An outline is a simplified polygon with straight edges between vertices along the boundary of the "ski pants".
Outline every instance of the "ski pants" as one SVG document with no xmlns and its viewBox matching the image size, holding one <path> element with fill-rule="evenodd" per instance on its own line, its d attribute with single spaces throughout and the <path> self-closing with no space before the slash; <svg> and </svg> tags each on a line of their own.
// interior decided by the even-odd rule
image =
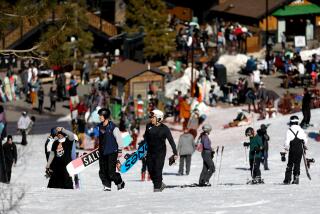
<svg viewBox="0 0 320 214">
<path fill-rule="evenodd" d="M 255 179 L 257 177 L 261 177 L 261 173 L 260 168 L 261 158 L 257 157 L 253 158 L 255 159 L 250 159 L 250 168 L 252 179 Z"/>
<path fill-rule="evenodd" d="M 200 175 L 199 182 L 199 184 L 203 184 L 209 181 L 211 177 L 215 171 L 215 167 L 214 163 L 212 159 L 213 158 L 212 153 L 212 151 L 208 150 L 203 150 L 201 154 L 203 161 L 203 167 L 202 171 Z"/>
<path fill-rule="evenodd" d="M 146 157 L 145 157 L 141 159 L 142 163 L 141 173 L 145 173 L 147 170 L 147 162 Z"/>
<path fill-rule="evenodd" d="M 26 130 L 24 129 L 20 129 L 22 136 L 21 146 L 22 145 L 27 145 L 27 137 Z"/>
<path fill-rule="evenodd" d="M 311 115 L 310 108 L 307 108 L 302 110 L 303 116 L 303 120 L 301 122 L 301 126 L 303 126 L 309 124 L 310 122 Z"/>
<path fill-rule="evenodd" d="M 11 161 L 6 161 L 8 160 L 5 161 L 6 167 L 5 165 L 6 169 L 7 181 L 9 184 L 11 179 L 11 174 L 13 162 Z"/>
<path fill-rule="evenodd" d="M 295 177 L 300 175 L 300 165 L 302 157 L 302 151 L 298 151 L 290 150 L 289 152 L 287 168 L 286 167 L 285 178 L 285 182 L 290 182 L 292 177 L 292 173 L 293 171 L 293 176 Z"/>
<path fill-rule="evenodd" d="M 179 171 L 178 172 L 179 174 L 183 174 L 184 168 L 184 164 L 186 161 L 186 174 L 188 175 L 190 173 L 191 159 L 191 155 L 180 155 Z"/>
<path fill-rule="evenodd" d="M 147 166 L 149 174 L 154 186 L 154 189 L 160 189 L 162 185 L 162 179 L 163 181 L 162 174 L 165 160 L 166 152 L 162 152 L 164 153 L 147 153 Z"/>
<path fill-rule="evenodd" d="M 103 185 L 111 188 L 111 183 L 112 181 L 117 185 L 121 183 L 122 183 L 122 179 L 120 173 L 116 172 L 116 168 L 118 153 L 113 153 L 111 154 L 105 155 L 101 155 L 99 159 L 99 165 L 100 169 L 99 172 L 99 176 L 101 180 Z"/>
<path fill-rule="evenodd" d="M 264 158 L 263 162 L 265 171 L 267 168 L 268 170 L 268 151 L 264 151 L 264 155 L 263 153 Z"/>
</svg>

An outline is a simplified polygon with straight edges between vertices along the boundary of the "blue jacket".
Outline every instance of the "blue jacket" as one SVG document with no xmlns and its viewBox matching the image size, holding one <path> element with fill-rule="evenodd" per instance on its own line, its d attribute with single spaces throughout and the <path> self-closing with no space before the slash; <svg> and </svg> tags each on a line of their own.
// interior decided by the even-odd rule
<svg viewBox="0 0 320 214">
<path fill-rule="evenodd" d="M 98 125 L 97 125 L 95 133 L 98 134 L 99 144 L 99 150 L 100 154 L 107 155 L 118 152 L 118 144 L 115 137 L 114 138 L 113 132 L 116 126 L 112 121 L 109 121 L 108 125 L 107 126 L 103 126 L 102 122 Z"/>
</svg>

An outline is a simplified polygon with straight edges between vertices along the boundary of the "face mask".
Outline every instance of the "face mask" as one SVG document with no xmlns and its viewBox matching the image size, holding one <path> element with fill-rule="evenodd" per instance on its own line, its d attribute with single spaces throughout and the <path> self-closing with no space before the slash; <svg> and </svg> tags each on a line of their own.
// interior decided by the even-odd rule
<svg viewBox="0 0 320 214">
<path fill-rule="evenodd" d="M 59 139 L 58 141 L 61 143 L 65 142 L 66 140 L 65 136 L 64 138 Z"/>
</svg>

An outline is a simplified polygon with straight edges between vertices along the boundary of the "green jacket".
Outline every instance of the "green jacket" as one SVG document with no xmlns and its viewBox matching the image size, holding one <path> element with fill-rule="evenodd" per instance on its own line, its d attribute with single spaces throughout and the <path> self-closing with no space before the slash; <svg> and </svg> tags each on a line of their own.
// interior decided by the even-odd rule
<svg viewBox="0 0 320 214">
<path fill-rule="evenodd" d="M 257 135 L 253 136 L 255 137 L 250 138 L 250 143 L 249 158 L 250 160 L 254 159 L 254 155 L 255 153 L 255 158 L 261 158 L 262 156 L 263 147 L 263 143 L 261 137 Z"/>
</svg>

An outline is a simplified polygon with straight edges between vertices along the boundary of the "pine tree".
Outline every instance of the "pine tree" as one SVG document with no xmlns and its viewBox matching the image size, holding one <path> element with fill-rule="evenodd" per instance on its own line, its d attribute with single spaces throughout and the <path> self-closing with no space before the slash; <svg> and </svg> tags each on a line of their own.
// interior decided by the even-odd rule
<svg viewBox="0 0 320 214">
<path fill-rule="evenodd" d="M 129 33 L 135 33 L 139 32 L 143 27 L 144 35 L 144 56 L 149 60 L 155 59 L 157 57 L 167 57 L 175 48 L 175 33 L 169 30 L 169 24 L 167 20 L 167 14 L 166 7 L 165 3 L 161 0 L 129 0 L 127 5 L 126 16 L 126 25 L 124 30 Z"/>
</svg>

